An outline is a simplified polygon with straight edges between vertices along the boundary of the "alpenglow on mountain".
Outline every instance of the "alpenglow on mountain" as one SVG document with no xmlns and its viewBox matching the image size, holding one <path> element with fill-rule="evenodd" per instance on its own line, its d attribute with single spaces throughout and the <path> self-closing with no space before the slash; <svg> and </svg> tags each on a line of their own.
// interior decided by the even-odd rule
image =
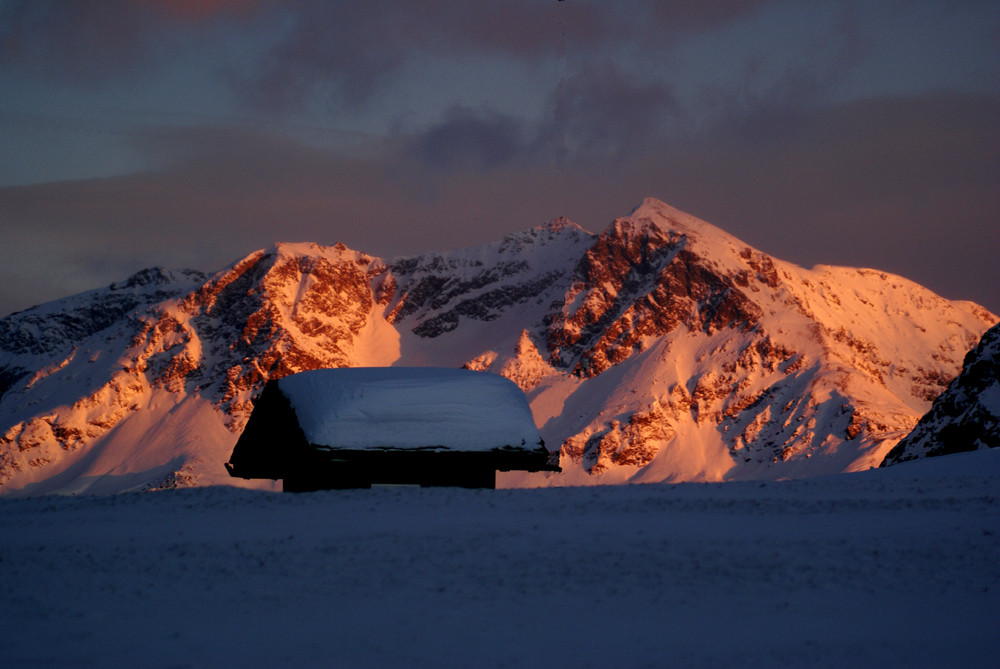
<svg viewBox="0 0 1000 669">
<path fill-rule="evenodd" d="M 947 300 L 908 280 L 876 270 L 822 266 L 806 269 L 771 257 L 707 223 L 652 199 L 595 235 L 562 218 L 475 249 L 386 260 L 335 245 L 282 244 L 256 252 L 211 276 L 191 271 L 145 270 L 120 283 L 12 314 L 0 322 L 0 492 L 17 494 L 88 492 L 231 483 L 223 466 L 266 380 L 322 367 L 398 365 L 460 367 L 503 375 L 523 388 L 548 449 L 560 451 L 561 474 L 500 474 L 498 485 L 547 485 L 668 481 L 713 481 L 801 477 L 875 467 L 912 428 L 961 368 L 962 359 L 998 317 L 973 303 Z"/>
</svg>

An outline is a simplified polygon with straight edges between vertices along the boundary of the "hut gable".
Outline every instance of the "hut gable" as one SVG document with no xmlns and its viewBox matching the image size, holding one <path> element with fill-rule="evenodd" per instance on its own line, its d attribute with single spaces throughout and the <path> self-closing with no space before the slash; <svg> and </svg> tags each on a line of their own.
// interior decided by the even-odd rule
<svg viewBox="0 0 1000 669">
<path fill-rule="evenodd" d="M 536 429 L 525 396 L 515 384 L 500 376 L 468 370 L 433 368 L 345 368 L 308 371 L 267 383 L 226 467 L 233 477 L 283 479 L 284 490 L 367 487 L 373 484 L 456 485 L 468 487 L 494 487 L 496 470 L 557 470 Z"/>
</svg>

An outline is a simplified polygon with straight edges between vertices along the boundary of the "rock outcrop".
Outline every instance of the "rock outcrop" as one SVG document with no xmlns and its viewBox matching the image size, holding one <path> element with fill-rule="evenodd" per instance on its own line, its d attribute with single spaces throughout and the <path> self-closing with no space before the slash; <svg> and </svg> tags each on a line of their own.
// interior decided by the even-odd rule
<svg viewBox="0 0 1000 669">
<path fill-rule="evenodd" d="M 915 459 L 988 448 L 1000 448 L 1000 324 L 986 332 L 977 346 L 966 355 L 960 374 L 954 379 L 943 393 L 936 398 L 927 414 L 922 417 L 912 432 L 889 452 L 881 466 L 886 466 Z"/>
</svg>

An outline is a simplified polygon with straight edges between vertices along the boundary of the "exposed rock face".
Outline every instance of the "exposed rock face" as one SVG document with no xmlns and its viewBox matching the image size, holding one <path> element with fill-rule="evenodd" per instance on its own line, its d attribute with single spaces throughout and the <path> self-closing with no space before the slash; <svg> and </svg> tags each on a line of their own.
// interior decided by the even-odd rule
<svg viewBox="0 0 1000 669">
<path fill-rule="evenodd" d="M 338 246 L 279 245 L 268 251 L 257 252 L 211 278 L 199 273 L 181 273 L 171 276 L 159 270 L 149 270 L 111 288 L 18 313 L 0 321 L 0 326 L 13 333 L 4 371 L 14 379 L 1 401 L 7 421 L 0 436 L 0 486 L 18 474 L 58 462 L 64 454 L 97 442 L 132 413 L 148 408 L 151 396 L 159 389 L 179 399 L 196 394 L 218 410 L 219 420 L 233 433 L 239 434 L 252 407 L 251 399 L 267 379 L 321 367 L 349 366 L 356 357 L 352 339 L 367 325 L 374 305 L 369 274 L 374 259 Z M 57 360 L 28 375 L 13 371 L 30 355 Z M 60 386 L 69 383 L 83 396 L 62 407 Z M 136 281 L 157 274 L 154 281 Z M 197 480 L 189 474 L 176 480 Z"/>
<path fill-rule="evenodd" d="M 568 367 L 585 376 L 596 375 L 642 350 L 650 338 L 668 334 L 682 324 L 690 330 L 704 330 L 709 333 L 722 327 L 750 328 L 759 320 L 760 310 L 736 286 L 732 277 L 713 271 L 699 256 L 687 249 L 688 239 L 682 232 L 664 231 L 652 220 L 617 220 L 588 250 L 575 268 L 573 284 L 547 320 L 547 341 L 553 365 Z"/>
<path fill-rule="evenodd" d="M 929 412 L 922 417 L 912 432 L 889 452 L 881 466 L 885 466 L 914 459 L 982 449 L 1000 447 L 1000 324 L 986 332 L 977 346 L 966 355 L 961 372 L 941 395 L 935 399 Z"/>
<path fill-rule="evenodd" d="M 201 355 L 215 364 L 203 369 L 199 366 L 186 371 L 198 373 L 189 379 L 214 389 L 215 399 L 223 410 L 237 418 L 230 424 L 238 431 L 250 413 L 250 395 L 269 379 L 316 368 L 350 366 L 353 359 L 353 339 L 368 322 L 374 303 L 370 282 L 373 259 L 339 245 L 325 250 L 317 246 L 278 245 L 273 251 L 254 254 L 217 276 L 176 306 L 206 346 Z"/>
<path fill-rule="evenodd" d="M 560 449 L 565 480 L 572 483 L 770 478 L 812 475 L 876 466 L 957 373 L 963 355 L 998 318 L 970 303 L 950 302 L 900 277 L 870 270 L 824 267 L 808 270 L 772 258 L 709 224 L 649 199 L 596 236 L 563 219 L 477 248 L 384 261 L 337 245 L 283 244 L 253 254 L 215 275 L 148 269 L 119 284 L 20 312 L 0 320 L 0 491 L 104 490 L 229 482 L 222 466 L 265 380 L 320 367 L 390 365 L 462 366 L 509 377 L 526 392 L 549 448 Z M 552 482 L 541 474 L 529 484 Z"/>
</svg>

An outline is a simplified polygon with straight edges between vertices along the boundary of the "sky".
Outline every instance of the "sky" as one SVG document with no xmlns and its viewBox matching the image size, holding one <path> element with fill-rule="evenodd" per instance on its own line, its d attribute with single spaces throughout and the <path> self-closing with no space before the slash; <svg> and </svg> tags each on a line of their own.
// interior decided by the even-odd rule
<svg viewBox="0 0 1000 669">
<path fill-rule="evenodd" d="M 562 0 L 337 2 L 329 0 L 0 0 L 0 315 L 110 283 L 148 266 L 214 270 L 277 241 L 338 243 L 385 258 L 480 245 L 563 215 L 597 233 L 650 195 L 710 222 L 766 252 L 807 267 L 818 264 L 870 267 L 905 276 L 950 299 L 971 299 L 1000 314 L 1000 2 L 936 1 L 627 0 L 620 2 Z"/>
</svg>

